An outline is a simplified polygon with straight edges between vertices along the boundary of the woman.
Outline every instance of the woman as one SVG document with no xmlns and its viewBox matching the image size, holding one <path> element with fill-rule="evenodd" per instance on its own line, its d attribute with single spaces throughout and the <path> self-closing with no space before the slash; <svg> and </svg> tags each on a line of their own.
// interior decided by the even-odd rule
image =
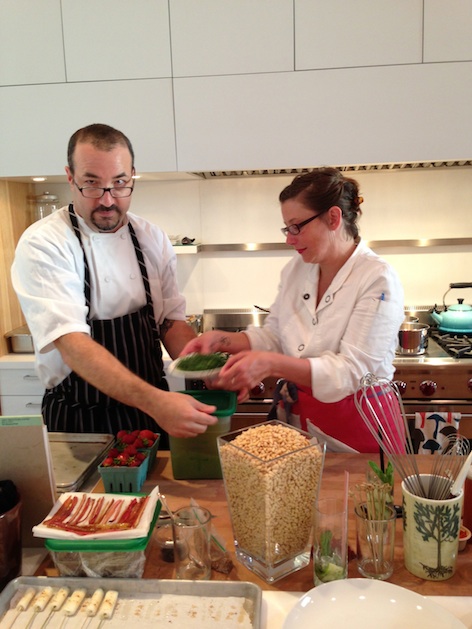
<svg viewBox="0 0 472 629">
<path fill-rule="evenodd" d="M 182 353 L 226 351 L 232 355 L 211 386 L 240 391 L 240 400 L 261 380 L 270 376 L 284 379 L 289 382 L 285 404 L 289 413 L 289 422 L 325 439 L 330 450 L 377 452 L 378 447 L 355 407 L 354 394 L 362 377 L 368 372 L 390 380 L 394 374 L 393 362 L 399 327 L 404 317 L 403 292 L 399 279 L 393 268 L 375 254 L 359 237 L 358 221 L 361 213 L 358 183 L 333 168 L 321 168 L 296 177 L 279 195 L 284 225 L 282 232 L 297 254 L 283 269 L 277 297 L 262 328 L 250 327 L 244 332 L 231 333 L 215 330 L 204 334 L 188 343 Z"/>
</svg>

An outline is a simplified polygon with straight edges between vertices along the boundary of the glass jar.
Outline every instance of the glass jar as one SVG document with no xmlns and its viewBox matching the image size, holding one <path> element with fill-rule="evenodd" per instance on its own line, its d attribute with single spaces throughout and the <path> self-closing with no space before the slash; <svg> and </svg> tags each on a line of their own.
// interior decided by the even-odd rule
<svg viewBox="0 0 472 629">
<path fill-rule="evenodd" d="M 49 215 L 54 211 L 58 209 L 58 197 L 46 191 L 46 192 L 42 194 L 35 197 L 35 208 L 34 219 L 39 220 Z"/>
<path fill-rule="evenodd" d="M 270 583 L 300 569 L 309 564 L 311 550 L 314 507 L 317 498 L 324 463 L 325 445 L 307 433 L 282 422 L 272 421 L 217 437 L 225 487 L 231 518 L 237 559 L 244 565 Z"/>
</svg>

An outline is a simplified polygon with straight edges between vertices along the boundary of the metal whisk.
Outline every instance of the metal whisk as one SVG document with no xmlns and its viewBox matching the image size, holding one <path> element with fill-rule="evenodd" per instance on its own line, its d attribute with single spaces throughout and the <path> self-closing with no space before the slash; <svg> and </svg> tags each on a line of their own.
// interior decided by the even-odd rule
<svg viewBox="0 0 472 629">
<path fill-rule="evenodd" d="M 411 493 L 423 497 L 427 497 L 426 489 L 418 468 L 408 425 L 399 391 L 395 384 L 387 379 L 368 373 L 362 379 L 354 397 L 356 407 L 367 427 L 381 449 L 389 459 Z"/>
<path fill-rule="evenodd" d="M 356 407 L 366 425 L 381 449 L 389 459 L 410 492 L 420 497 L 441 500 L 449 497 L 451 487 L 470 449 L 470 442 L 459 434 L 451 434 L 441 454 L 432 455 L 433 462 L 428 482 L 424 482 L 428 475 L 420 474 L 400 393 L 395 383 L 368 373 L 362 379 L 354 397 Z"/>
<path fill-rule="evenodd" d="M 452 433 L 446 437 L 446 443 L 441 451 L 433 456 L 433 462 L 430 481 L 428 489 L 428 498 L 443 500 L 449 497 L 452 484 L 454 483 L 466 457 L 470 450 L 470 443 L 468 439 L 457 433 Z"/>
</svg>

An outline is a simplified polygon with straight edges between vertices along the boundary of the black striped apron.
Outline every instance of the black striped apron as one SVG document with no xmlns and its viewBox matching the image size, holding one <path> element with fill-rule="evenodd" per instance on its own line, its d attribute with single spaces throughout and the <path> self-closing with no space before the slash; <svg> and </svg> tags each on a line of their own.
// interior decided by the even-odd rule
<svg viewBox="0 0 472 629">
<path fill-rule="evenodd" d="M 161 433 L 160 447 L 166 447 L 167 435 L 150 416 L 136 408 L 125 405 L 106 395 L 78 376 L 75 372 L 71 372 L 59 385 L 46 391 L 42 403 L 42 415 L 49 431 L 88 433 L 106 433 L 115 434 L 122 429 L 134 430 L 147 428 Z M 168 390 L 168 384 L 164 377 L 164 372 L 159 334 L 155 319 L 148 275 L 142 251 L 131 222 L 127 223 L 139 265 L 146 294 L 146 305 L 134 312 L 117 318 L 104 320 L 86 320 L 91 328 L 91 337 L 108 350 L 131 371 L 149 383 L 161 389 Z M 68 208 L 72 225 L 83 250 L 84 266 L 84 291 L 86 303 L 89 313 L 91 304 L 90 272 L 81 237 L 78 221 L 71 204 Z"/>
</svg>

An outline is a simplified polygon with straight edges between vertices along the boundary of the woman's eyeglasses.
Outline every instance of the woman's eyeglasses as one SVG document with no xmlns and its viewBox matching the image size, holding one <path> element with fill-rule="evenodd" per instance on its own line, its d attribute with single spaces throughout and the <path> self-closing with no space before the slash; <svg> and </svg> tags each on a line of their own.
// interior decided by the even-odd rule
<svg viewBox="0 0 472 629">
<path fill-rule="evenodd" d="M 285 237 L 289 234 L 294 235 L 298 235 L 300 232 L 302 227 L 306 225 L 320 216 L 325 212 L 320 213 L 315 215 L 306 220 L 301 222 L 297 224 L 292 224 L 288 226 L 281 228 L 281 232 Z"/>
</svg>

